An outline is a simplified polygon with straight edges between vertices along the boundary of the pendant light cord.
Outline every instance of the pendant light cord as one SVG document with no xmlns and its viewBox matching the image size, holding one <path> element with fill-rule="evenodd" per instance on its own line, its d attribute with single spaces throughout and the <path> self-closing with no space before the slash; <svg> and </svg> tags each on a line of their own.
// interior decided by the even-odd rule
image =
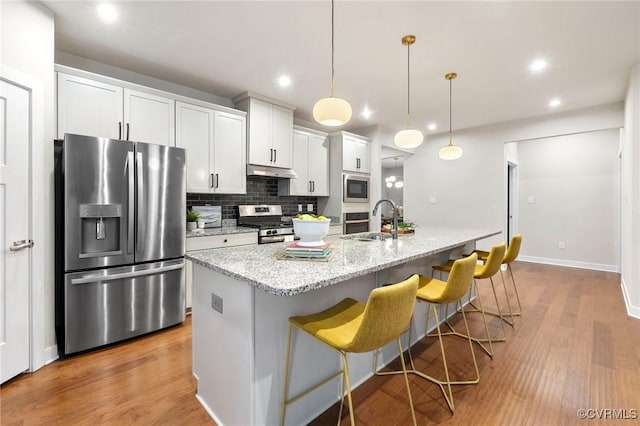
<svg viewBox="0 0 640 426">
<path fill-rule="evenodd" d="M 450 87 L 450 109 L 449 113 L 450 119 L 449 138 L 449 145 L 452 145 L 452 79 L 449 79 Z"/>
<path fill-rule="evenodd" d="M 331 57 L 332 55 L 331 62 L 331 97 L 334 97 L 334 78 L 335 74 L 334 65 L 334 0 L 332 0 L 331 3 Z"/>
<path fill-rule="evenodd" d="M 410 49 L 411 43 L 407 44 L 407 129 L 411 129 L 410 110 Z"/>
</svg>

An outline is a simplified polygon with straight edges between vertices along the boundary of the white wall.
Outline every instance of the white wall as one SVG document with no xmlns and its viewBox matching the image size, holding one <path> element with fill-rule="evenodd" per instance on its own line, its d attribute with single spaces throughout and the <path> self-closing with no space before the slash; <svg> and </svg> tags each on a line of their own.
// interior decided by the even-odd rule
<svg viewBox="0 0 640 426">
<path fill-rule="evenodd" d="M 31 252 L 33 269 L 31 292 L 33 303 L 31 307 L 34 325 L 32 331 L 32 368 L 37 369 L 56 356 L 55 349 L 54 314 L 54 296 L 53 231 L 54 227 L 53 200 L 53 165 L 54 113 L 54 26 L 53 13 L 37 2 L 13 1 L 0 3 L 1 27 L 1 57 L 4 76 L 6 68 L 25 77 L 33 89 L 33 133 L 31 159 L 32 197 L 32 234 L 35 244 Z"/>
<path fill-rule="evenodd" d="M 618 151 L 619 145 L 619 129 L 597 131 L 546 138 L 518 143 L 519 163 L 519 231 L 523 233 L 525 240 L 520 255 L 522 260 L 527 260 L 618 272 L 620 263 L 619 250 L 620 221 L 619 196 L 620 179 Z M 565 243 L 564 249 L 559 248 L 559 242 Z"/>
<path fill-rule="evenodd" d="M 503 234 L 479 243 L 479 248 L 488 248 L 506 237 L 506 164 L 504 148 L 505 143 L 623 127 L 623 103 L 619 103 L 571 112 L 459 131 L 454 131 L 454 143 L 463 147 L 465 153 L 461 159 L 454 161 L 443 161 L 438 158 L 438 149 L 448 143 L 447 133 L 430 137 L 404 164 L 405 187 L 404 192 L 404 214 L 421 226 L 476 227 L 502 230 Z M 435 197 L 435 203 L 429 203 L 429 197 Z M 526 246 L 526 234 L 523 241 L 523 250 Z"/>
<path fill-rule="evenodd" d="M 622 286 L 629 314 L 640 318 L 640 187 L 640 179 L 640 63 L 632 68 L 625 102 L 625 121 L 624 136 L 622 140 L 621 218 L 621 232 L 622 236 L 621 251 Z"/>
</svg>

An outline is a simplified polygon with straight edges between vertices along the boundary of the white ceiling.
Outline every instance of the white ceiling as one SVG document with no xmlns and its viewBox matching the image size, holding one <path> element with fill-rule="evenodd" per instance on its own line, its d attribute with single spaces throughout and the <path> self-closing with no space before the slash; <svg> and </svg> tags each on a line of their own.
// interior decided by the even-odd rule
<svg viewBox="0 0 640 426">
<path fill-rule="evenodd" d="M 406 127 L 407 49 L 401 43 L 402 35 L 415 34 L 418 40 L 411 48 L 411 124 L 429 134 L 426 124 L 437 122 L 437 132 L 449 131 L 449 86 L 444 73 L 457 71 L 458 77 L 453 83 L 453 129 L 458 129 L 623 101 L 631 65 L 640 63 L 640 1 L 501 2 L 359 1 L 335 1 L 335 48 L 336 96 L 349 100 L 355 113 L 346 130 L 377 124 L 397 131 Z M 296 106 L 295 116 L 310 121 L 313 102 L 330 94 L 330 0 L 316 1 L 138 1 L 114 2 L 121 18 L 114 24 L 104 24 L 96 18 L 94 1 L 43 1 L 56 15 L 56 48 L 61 51 L 230 98 L 248 89 Z M 550 62 L 547 71 L 531 74 L 529 64 L 539 56 Z M 280 88 L 275 81 L 284 73 L 294 81 L 288 89 Z M 552 112 L 546 104 L 556 96 L 564 103 Z M 359 114 L 366 105 L 374 112 L 369 121 Z"/>
</svg>

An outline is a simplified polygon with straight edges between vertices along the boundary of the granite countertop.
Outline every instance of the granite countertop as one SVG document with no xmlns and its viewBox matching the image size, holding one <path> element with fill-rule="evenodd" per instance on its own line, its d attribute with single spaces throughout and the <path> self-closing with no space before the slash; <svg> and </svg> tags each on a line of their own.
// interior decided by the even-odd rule
<svg viewBox="0 0 640 426">
<path fill-rule="evenodd" d="M 195 230 L 186 232 L 186 238 L 221 235 L 224 235 L 242 233 L 246 233 L 257 232 L 256 228 L 237 226 L 224 226 L 216 228 L 212 228 L 196 229 Z"/>
<path fill-rule="evenodd" d="M 484 238 L 499 234 L 501 232 L 478 229 L 440 229 L 418 228 L 415 233 L 400 236 L 398 240 L 389 239 L 382 241 L 360 241 L 356 239 L 344 239 L 339 236 L 326 237 L 325 240 L 330 243 L 333 251 L 328 261 L 292 260 L 279 260 L 278 256 L 289 243 L 278 243 L 224 248 L 185 254 L 188 260 L 278 296 L 292 296 L 324 287 L 359 276 L 382 270 Z"/>
</svg>

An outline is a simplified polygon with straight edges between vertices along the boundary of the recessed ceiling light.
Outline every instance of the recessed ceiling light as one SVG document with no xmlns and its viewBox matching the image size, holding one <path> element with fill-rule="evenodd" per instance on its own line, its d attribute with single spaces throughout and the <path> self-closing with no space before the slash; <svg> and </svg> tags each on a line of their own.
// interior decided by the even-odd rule
<svg viewBox="0 0 640 426">
<path fill-rule="evenodd" d="M 369 119 L 371 117 L 372 113 L 372 112 L 366 105 L 365 107 L 361 113 L 361 114 L 365 119 Z"/>
<path fill-rule="evenodd" d="M 562 103 L 560 99 L 558 98 L 553 98 L 549 103 L 549 107 L 554 108 L 558 107 Z"/>
<path fill-rule="evenodd" d="M 532 62 L 530 66 L 530 70 L 533 72 L 538 72 L 544 70 L 548 65 L 547 61 L 543 59 L 538 59 L 533 62 Z"/>
<path fill-rule="evenodd" d="M 281 87 L 286 87 L 290 86 L 292 82 L 290 78 L 288 76 L 284 75 L 278 79 L 278 82 Z"/>
<path fill-rule="evenodd" d="M 105 3 L 98 6 L 97 11 L 100 18 L 105 22 L 111 23 L 116 21 L 118 17 L 118 14 L 115 8 L 110 4 Z"/>
<path fill-rule="evenodd" d="M 437 129 L 437 124 L 433 122 L 431 123 L 429 123 L 427 127 L 429 129 L 427 130 L 433 131 Z"/>
</svg>

